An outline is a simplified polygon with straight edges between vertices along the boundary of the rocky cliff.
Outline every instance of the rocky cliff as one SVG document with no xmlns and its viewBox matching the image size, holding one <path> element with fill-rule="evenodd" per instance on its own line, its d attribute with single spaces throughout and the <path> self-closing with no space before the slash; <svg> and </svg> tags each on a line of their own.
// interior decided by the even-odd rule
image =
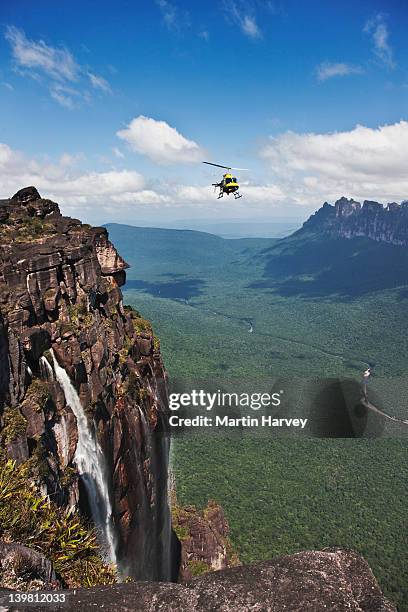
<svg viewBox="0 0 408 612">
<path fill-rule="evenodd" d="M 123 305 L 120 286 L 124 284 L 126 264 L 109 241 L 106 229 L 87 226 L 77 220 L 62 216 L 56 203 L 42 198 L 34 187 L 28 187 L 0 203 L 0 411 L 1 446 L 8 458 L 29 466 L 29 476 L 39 490 L 59 506 L 91 514 L 93 506 L 112 505 L 108 519 L 114 536 L 115 557 L 124 572 L 140 579 L 171 579 L 171 535 L 167 493 L 168 442 L 163 433 L 167 423 L 167 384 L 158 341 L 154 338 L 150 324 L 135 311 Z M 85 440 L 93 438 L 100 470 L 95 473 L 78 475 L 79 421 L 72 409 L 77 397 L 77 409 L 84 413 Z M 90 483 L 103 475 L 103 496 L 100 482 Z M 95 499 L 90 499 L 90 491 L 95 493 Z"/>
<path fill-rule="evenodd" d="M 145 583 L 127 584 L 66 591 L 66 604 L 53 604 L 53 610 L 74 609 L 79 612 L 85 612 L 97 606 L 103 607 L 105 612 L 127 611 L 154 612 L 159 610 L 163 612 L 206 612 L 210 611 L 239 612 L 255 611 L 264 612 L 396 612 L 396 608 L 384 598 L 366 561 L 358 554 L 350 550 L 328 549 L 328 550 L 303 552 L 248 566 L 238 567 L 207 574 L 184 584 Z M 13 610 L 46 610 L 50 608 L 39 605 L 31 606 L 26 603 L 23 607 L 13 606 Z M 9 593 L 0 591 L 0 603 L 6 611 L 12 608 L 7 605 Z"/>
<path fill-rule="evenodd" d="M 343 197 L 335 202 L 334 206 L 326 202 L 318 211 L 307 220 L 303 226 L 304 229 L 321 231 L 346 238 L 359 237 L 366 237 L 379 242 L 384 242 L 396 245 L 408 246 L 408 201 L 400 203 L 390 203 L 385 206 L 378 202 L 365 200 L 362 204 L 354 200 Z"/>
<path fill-rule="evenodd" d="M 173 494 L 171 507 L 173 527 L 181 545 L 181 550 L 179 566 L 179 582 L 188 581 L 194 577 L 211 571 L 224 569 L 240 565 L 239 559 L 231 544 L 229 537 L 229 526 L 221 506 L 214 501 L 210 500 L 205 508 L 201 512 L 193 505 L 181 507 Z"/>
</svg>

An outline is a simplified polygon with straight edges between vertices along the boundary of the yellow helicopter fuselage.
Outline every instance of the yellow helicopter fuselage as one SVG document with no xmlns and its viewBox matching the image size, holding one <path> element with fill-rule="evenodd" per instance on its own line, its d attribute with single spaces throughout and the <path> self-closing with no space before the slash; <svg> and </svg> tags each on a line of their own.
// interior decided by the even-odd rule
<svg viewBox="0 0 408 612">
<path fill-rule="evenodd" d="M 236 191 L 239 189 L 239 185 L 235 176 L 234 178 L 233 175 L 229 173 L 227 173 L 223 175 L 222 188 L 224 192 L 228 194 Z"/>
</svg>

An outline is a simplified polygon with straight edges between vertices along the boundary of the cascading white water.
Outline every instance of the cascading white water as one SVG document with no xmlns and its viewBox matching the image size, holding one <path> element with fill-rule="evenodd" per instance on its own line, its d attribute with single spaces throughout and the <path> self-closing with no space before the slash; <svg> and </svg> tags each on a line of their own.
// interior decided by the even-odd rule
<svg viewBox="0 0 408 612">
<path fill-rule="evenodd" d="M 117 565 L 115 536 L 112 519 L 112 508 L 106 478 L 105 462 L 102 450 L 97 441 L 95 435 L 88 422 L 77 392 L 65 370 L 59 365 L 51 348 L 55 376 L 64 391 L 66 401 L 72 410 L 76 418 L 78 433 L 78 441 L 74 459 L 86 488 L 94 522 L 102 531 L 107 550 L 108 561 Z"/>
<path fill-rule="evenodd" d="M 54 373 L 51 366 L 45 356 L 41 356 L 39 361 L 40 365 L 41 376 L 47 380 L 53 380 L 54 378 Z"/>
</svg>

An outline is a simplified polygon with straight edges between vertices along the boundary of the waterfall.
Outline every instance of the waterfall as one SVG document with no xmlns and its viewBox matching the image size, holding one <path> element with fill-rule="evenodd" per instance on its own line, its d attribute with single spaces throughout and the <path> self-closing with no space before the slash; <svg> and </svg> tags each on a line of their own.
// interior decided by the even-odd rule
<svg viewBox="0 0 408 612">
<path fill-rule="evenodd" d="M 172 580 L 172 531 L 171 516 L 168 504 L 171 502 L 168 494 L 168 488 L 166 487 L 166 498 L 164 514 L 165 513 L 163 524 L 162 539 L 163 552 L 162 563 L 162 571 L 163 579 L 167 581 Z M 170 444 L 169 435 L 162 433 L 163 457 L 169 458 Z M 167 480 L 169 477 L 169 464 L 167 463 L 166 467 L 167 475 Z"/>
<path fill-rule="evenodd" d="M 39 361 L 40 367 L 41 376 L 47 381 L 54 380 L 54 373 L 50 364 L 46 358 L 45 356 L 41 356 Z"/>
<path fill-rule="evenodd" d="M 159 456 L 162 463 L 163 461 L 162 469 L 165 480 L 165 485 L 161 493 L 163 497 L 159 521 L 159 530 L 157 534 L 158 542 L 160 549 L 159 559 L 161 580 L 168 581 L 172 580 L 172 536 L 171 517 L 168 504 L 169 500 L 168 492 L 167 488 L 169 479 L 169 458 L 170 444 L 168 435 L 164 432 L 160 433 L 154 444 L 154 452 L 152 453 L 153 440 L 152 439 L 152 432 L 142 408 L 139 407 L 139 411 L 141 420 L 144 437 L 148 450 L 155 464 Z M 149 380 L 148 385 L 149 392 L 157 406 L 160 406 L 160 399 L 156 387 L 151 385 Z M 156 465 L 157 474 L 159 472 Z"/>
<path fill-rule="evenodd" d="M 96 439 L 95 434 L 88 421 L 77 392 L 65 370 L 58 363 L 51 348 L 54 369 L 56 378 L 63 390 L 67 404 L 72 410 L 76 418 L 78 433 L 78 441 L 74 459 L 86 488 L 94 522 L 101 529 L 107 549 L 108 562 L 117 564 L 115 534 L 112 519 L 112 508 L 106 478 L 106 471 L 105 462 L 102 450 Z M 44 358 L 50 368 L 51 367 L 47 360 Z"/>
</svg>

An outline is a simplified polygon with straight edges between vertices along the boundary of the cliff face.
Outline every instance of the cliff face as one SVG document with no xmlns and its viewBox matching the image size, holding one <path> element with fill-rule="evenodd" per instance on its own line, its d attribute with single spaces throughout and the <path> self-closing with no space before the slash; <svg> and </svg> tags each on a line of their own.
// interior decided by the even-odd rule
<svg viewBox="0 0 408 612">
<path fill-rule="evenodd" d="M 159 347 L 149 324 L 135 311 L 123 306 L 120 286 L 124 284 L 126 264 L 109 241 L 106 229 L 86 226 L 77 220 L 62 216 L 56 203 L 41 198 L 34 187 L 22 190 L 10 199 L 0 201 L 0 423 L 3 448 L 10 459 L 29 463 L 32 477 L 44 494 L 48 494 L 61 506 L 79 508 L 89 512 L 92 505 L 82 483 L 87 477 L 79 479 L 75 455 L 78 444 L 77 421 L 53 367 L 53 360 L 66 371 L 77 393 L 91 427 L 94 422 L 95 437 L 104 457 L 104 477 L 112 508 L 112 519 L 117 557 L 126 572 L 140 579 L 171 579 L 170 524 L 167 496 L 168 444 L 163 433 L 167 423 L 167 384 Z"/>
<path fill-rule="evenodd" d="M 332 206 L 326 202 L 320 209 L 305 222 L 303 229 L 315 229 L 346 238 L 362 236 L 380 242 L 408 246 L 408 201 L 401 204 L 390 203 L 385 207 L 378 202 L 365 200 L 362 205 L 354 200 L 342 197 Z"/>
<path fill-rule="evenodd" d="M 179 569 L 179 580 L 183 582 L 210 571 L 221 570 L 240 565 L 239 558 L 233 549 L 228 536 L 229 532 L 229 527 L 222 508 L 215 501 L 209 501 L 206 508 L 199 512 L 195 506 L 180 506 L 173 491 L 171 508 L 172 514 L 172 524 L 181 545 L 181 551 Z"/>
</svg>

